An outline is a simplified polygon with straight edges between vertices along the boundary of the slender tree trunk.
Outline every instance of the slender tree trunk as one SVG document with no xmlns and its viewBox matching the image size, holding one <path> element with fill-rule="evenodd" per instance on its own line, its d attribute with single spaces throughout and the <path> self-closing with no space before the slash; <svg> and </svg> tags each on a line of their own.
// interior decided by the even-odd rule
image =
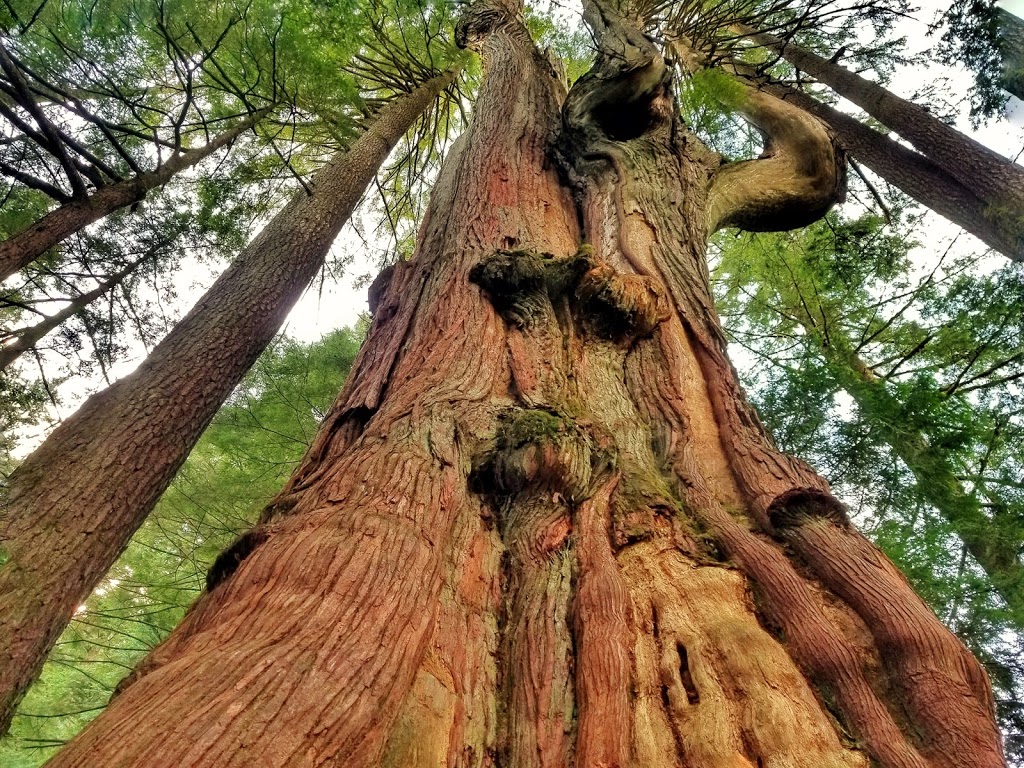
<svg viewBox="0 0 1024 768">
<path fill-rule="evenodd" d="M 791 306 L 788 311 L 800 320 L 808 339 L 813 339 L 823 357 L 830 365 L 840 384 L 913 474 L 924 497 L 948 523 L 989 578 L 996 591 L 1007 605 L 1017 625 L 1024 628 L 1024 568 L 1019 555 L 1023 543 L 1015 526 L 1004 526 L 985 515 L 976 497 L 965 489 L 945 453 L 930 444 L 926 436 L 902 423 L 893 423 L 892 415 L 900 410 L 885 385 L 856 353 L 850 351 L 848 344 L 831 332 L 827 344 L 807 316 L 805 306 Z"/>
<path fill-rule="evenodd" d="M 9 333 L 0 346 L 0 371 L 4 370 L 20 357 L 25 352 L 31 349 L 51 331 L 67 320 L 81 312 L 97 299 L 118 286 L 144 263 L 152 258 L 147 254 L 133 262 L 91 290 L 71 299 L 67 305 L 59 311 L 45 318 L 34 325 Z"/>
<path fill-rule="evenodd" d="M 75 198 L 51 211 L 29 226 L 0 243 L 0 282 L 34 261 L 51 248 L 87 226 L 122 208 L 142 200 L 148 192 L 165 184 L 182 171 L 192 167 L 233 141 L 260 121 L 270 110 L 265 109 L 252 114 L 201 147 L 175 154 L 154 171 L 142 173 L 123 181 L 102 187 L 87 197 Z"/>
<path fill-rule="evenodd" d="M 353 373 L 297 472 L 259 524 L 214 565 L 207 592 L 171 636 L 132 675 L 108 709 L 54 759 L 52 766 L 535 766 L 749 768 L 756 766 L 990 768 L 1003 765 L 986 677 L 972 657 L 926 608 L 891 564 L 847 523 L 823 481 L 804 465 L 775 451 L 741 394 L 711 302 L 703 251 L 712 209 L 729 220 L 721 195 L 729 194 L 749 222 L 757 199 L 769 217 L 836 170 L 776 163 L 785 189 L 772 199 L 749 186 L 764 167 L 715 183 L 717 160 L 675 121 L 669 70 L 636 30 L 587 11 L 604 46 L 594 73 L 575 84 L 559 116 L 560 85 L 509 7 L 477 2 L 459 28 L 461 40 L 482 52 L 486 72 L 472 124 L 440 174 L 414 259 L 388 273 L 374 289 L 375 322 Z M 788 125 L 818 154 L 823 148 L 805 126 Z"/>
<path fill-rule="evenodd" d="M 804 92 L 780 84 L 766 83 L 759 86 L 765 91 L 798 106 L 826 123 L 848 151 L 881 178 L 976 237 L 990 247 L 1017 261 L 1024 261 L 1024 240 L 1019 229 L 1012 228 L 1004 217 L 993 216 L 989 206 L 973 192 L 931 160 L 894 140 L 856 119 L 818 101 Z"/>
<path fill-rule="evenodd" d="M 839 65 L 793 43 L 746 28 L 741 28 L 753 41 L 777 53 L 799 69 L 813 76 L 896 132 L 989 205 L 1004 210 L 1004 215 L 1013 218 L 1017 225 L 1019 236 L 1024 237 L 1024 167 L 1000 155 L 941 121 L 922 107 L 897 96 L 879 84 L 861 77 Z"/>
<path fill-rule="evenodd" d="M 322 265 L 329 248 L 386 156 L 405 132 L 453 79 L 452 72 L 434 78 L 385 107 L 349 151 L 339 154 L 313 179 L 311 193 L 300 192 L 252 241 L 186 317 L 166 337 L 136 371 L 90 399 L 11 474 L 6 505 L 0 512 L 0 552 L 7 557 L 0 570 L 0 725 L 7 727 L 14 707 L 41 667 L 46 655 L 79 604 L 91 592 L 145 518 L 221 404 L 276 333 L 289 310 Z"/>
</svg>

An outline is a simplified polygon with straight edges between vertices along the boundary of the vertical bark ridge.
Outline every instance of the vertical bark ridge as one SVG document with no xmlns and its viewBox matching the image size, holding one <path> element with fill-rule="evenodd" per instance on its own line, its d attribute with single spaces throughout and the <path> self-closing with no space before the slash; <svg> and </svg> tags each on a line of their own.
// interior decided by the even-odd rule
<svg viewBox="0 0 1024 768">
<path fill-rule="evenodd" d="M 412 319 L 402 331 L 400 349 L 380 357 L 365 354 L 358 365 L 381 366 L 364 377 L 358 372 L 343 402 L 362 380 L 379 379 L 375 395 L 361 400 L 360 428 L 333 430 L 349 446 L 336 462 L 319 471 L 298 470 L 305 483 L 263 524 L 267 537 L 218 588 L 207 594 L 103 715 L 58 756 L 56 765 L 325 765 L 375 766 L 388 754 L 393 760 L 453 753 L 478 765 L 494 747 L 493 740 L 467 752 L 462 744 L 441 742 L 480 727 L 464 719 L 492 683 L 459 670 L 458 650 L 434 629 L 438 616 L 461 615 L 486 636 L 488 620 L 472 614 L 491 605 L 486 596 L 440 605 L 448 588 L 444 563 L 460 563 L 466 578 L 488 580 L 494 538 L 469 533 L 485 529 L 487 512 L 465 484 L 477 442 L 494 432 L 496 408 L 509 398 L 504 326 L 466 277 L 481 257 L 513 242 L 572 252 L 578 239 L 574 210 L 545 154 L 557 124 L 557 85 L 521 27 L 500 9 L 482 16 L 473 10 L 463 38 L 480 48 L 488 69 L 472 125 L 456 164 L 447 162 L 409 274 L 422 282 Z M 401 716 L 406 733 L 437 728 L 438 740 L 422 752 L 394 726 Z M 258 690 L 240 711 L 233 701 L 246 681 Z M 168 710 L 178 712 L 168 747 L 161 726 Z M 128 745 L 112 735 L 130 721 L 137 736 Z M 451 547 L 478 540 L 479 554 L 471 558 Z M 402 280 L 381 297 L 381 307 L 395 302 Z M 315 448 L 330 456 L 334 449 L 319 443 Z M 261 733 L 255 744 L 244 734 Z"/>
<path fill-rule="evenodd" d="M 574 637 L 576 644 L 576 693 L 578 701 L 577 765 L 623 768 L 629 764 L 633 743 L 633 713 L 631 697 L 634 663 L 631 649 L 635 634 L 632 628 L 632 604 L 623 575 L 612 551 L 610 521 L 611 498 L 619 479 L 614 476 L 602 485 L 592 497 L 578 506 L 576 527 L 577 584 L 573 610 Z"/>
<path fill-rule="evenodd" d="M 886 557 L 844 521 L 817 508 L 814 500 L 786 499 L 771 510 L 784 537 L 824 584 L 850 605 L 867 623 L 895 682 L 901 690 L 901 702 L 922 734 L 922 752 L 937 766 L 1002 766 L 1004 761 L 999 733 L 989 726 L 994 715 L 994 702 L 987 676 L 968 650 L 941 624 Z"/>
<path fill-rule="evenodd" d="M 571 743 L 567 737 L 572 730 L 574 699 L 569 663 L 572 655 L 570 636 L 562 628 L 567 625 L 571 579 L 571 561 L 564 555 L 570 529 L 567 506 L 563 502 L 551 502 L 553 493 L 539 490 L 528 499 L 518 500 L 508 510 L 504 539 L 511 561 L 507 597 L 504 664 L 506 678 L 507 712 L 503 728 L 501 753 L 510 766 L 553 768 L 567 764 Z"/>
</svg>

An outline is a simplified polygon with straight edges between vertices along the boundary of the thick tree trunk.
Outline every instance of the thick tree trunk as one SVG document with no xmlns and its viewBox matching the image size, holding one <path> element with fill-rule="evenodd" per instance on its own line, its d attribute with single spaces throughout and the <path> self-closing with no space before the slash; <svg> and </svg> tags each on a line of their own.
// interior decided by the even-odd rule
<svg viewBox="0 0 1024 768">
<path fill-rule="evenodd" d="M 0 726 L 7 727 L 14 707 L 39 670 L 49 649 L 76 609 L 103 576 L 162 493 L 221 404 L 276 333 L 286 315 L 321 266 L 332 243 L 392 147 L 455 76 L 451 72 L 432 79 L 385 107 L 349 151 L 339 154 L 313 179 L 311 193 L 300 192 L 252 241 L 186 317 L 167 336 L 136 371 L 90 399 L 43 443 L 11 476 L 6 503 L 0 515 L 0 618 Z"/>
<path fill-rule="evenodd" d="M 993 208 L 1001 210 L 1001 215 L 1016 222 L 1018 236 L 1024 238 L 1024 167 L 1000 155 L 941 121 L 922 107 L 897 96 L 879 84 L 861 77 L 839 65 L 793 43 L 746 28 L 740 28 L 755 42 L 777 53 L 799 69 L 813 76 L 896 132 Z"/>
<path fill-rule="evenodd" d="M 51 248 L 87 226 L 120 209 L 141 201 L 149 191 L 164 185 L 180 172 L 193 166 L 233 141 L 256 124 L 267 114 L 268 110 L 260 110 L 219 135 L 203 146 L 176 154 L 167 160 L 156 171 L 142 173 L 126 180 L 102 187 L 87 197 L 73 199 L 61 205 L 21 231 L 0 243 L 0 283 L 34 261 Z"/>
<path fill-rule="evenodd" d="M 574 87 L 559 118 L 560 85 L 509 8 L 477 2 L 460 28 L 463 40 L 483 53 L 486 74 L 469 131 L 442 170 L 414 259 L 391 270 L 374 288 L 375 323 L 353 373 L 297 472 L 260 523 L 217 561 L 206 593 L 179 627 L 130 678 L 107 710 L 54 760 L 52 766 L 534 766 L 750 768 L 758 766 L 1002 767 L 988 684 L 976 662 L 925 608 L 888 561 L 848 525 L 820 477 L 772 447 L 740 393 L 711 303 L 704 254 L 717 161 L 674 120 L 668 70 L 638 35 L 627 42 L 612 23 L 602 39 L 625 43 Z M 737 201 L 750 216 L 752 196 Z"/>
<path fill-rule="evenodd" d="M 768 93 L 800 107 L 824 122 L 830 127 L 847 151 L 883 179 L 976 237 L 990 247 L 1017 261 L 1024 261 L 1024 241 L 1019 230 L 1012 227 L 1004 217 L 993 216 L 989 206 L 973 192 L 931 160 L 854 118 L 818 101 L 806 93 L 780 84 L 764 83 L 759 86 Z"/>
</svg>

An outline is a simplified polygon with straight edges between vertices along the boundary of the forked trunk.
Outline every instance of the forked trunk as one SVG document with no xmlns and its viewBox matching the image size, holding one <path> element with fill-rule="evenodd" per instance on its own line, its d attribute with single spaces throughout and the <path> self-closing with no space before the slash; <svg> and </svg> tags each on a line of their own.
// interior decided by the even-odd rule
<svg viewBox="0 0 1024 768">
<path fill-rule="evenodd" d="M 5 731 L 19 699 L 40 670 L 47 653 L 76 610 L 105 574 L 161 495 L 215 413 L 279 329 L 288 312 L 321 267 L 333 241 L 392 148 L 455 76 L 451 71 L 426 82 L 384 107 L 364 134 L 316 175 L 309 193 L 299 192 L 242 252 L 189 313 L 152 352 L 139 369 L 88 400 L 12 473 L 0 515 L 0 732 Z"/>
<path fill-rule="evenodd" d="M 711 303 L 704 254 L 710 208 L 729 221 L 724 194 L 752 221 L 755 203 L 771 214 L 838 174 L 830 162 L 770 166 L 789 174 L 787 192 L 760 197 L 733 168 L 727 190 L 714 183 L 715 158 L 676 122 L 664 63 L 613 23 L 604 36 L 624 45 L 575 86 L 560 117 L 560 86 L 509 8 L 476 3 L 459 34 L 483 54 L 487 72 L 471 125 L 441 172 L 415 257 L 391 271 L 371 291 L 375 322 L 354 371 L 303 463 L 258 525 L 214 565 L 207 592 L 169 639 L 134 673 L 103 715 L 54 759 L 53 766 L 667 766 L 750 768 L 757 766 L 994 768 L 1003 765 L 987 680 L 977 663 L 924 606 L 890 562 L 849 526 L 824 482 L 802 464 L 775 451 L 740 393 Z"/>
</svg>

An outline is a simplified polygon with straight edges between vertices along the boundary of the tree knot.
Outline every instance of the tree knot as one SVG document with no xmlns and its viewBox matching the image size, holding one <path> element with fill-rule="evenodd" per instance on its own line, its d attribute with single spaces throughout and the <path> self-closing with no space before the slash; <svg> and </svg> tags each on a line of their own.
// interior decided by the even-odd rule
<svg viewBox="0 0 1024 768">
<path fill-rule="evenodd" d="M 824 519 L 841 528 L 848 528 L 850 524 L 845 506 L 831 494 L 817 488 L 809 487 L 791 488 L 778 496 L 768 505 L 767 514 L 770 521 L 777 529 L 782 530 L 798 527 L 818 519 Z"/>
<path fill-rule="evenodd" d="M 474 0 L 463 12 L 455 27 L 455 43 L 460 48 L 478 51 L 488 36 L 508 26 L 514 19 L 509 9 L 500 3 L 493 0 Z"/>
<path fill-rule="evenodd" d="M 595 439 L 573 419 L 554 412 L 537 409 L 513 409 L 503 417 L 495 448 L 474 473 L 476 486 L 481 492 L 504 496 L 535 492 L 574 503 L 589 496 L 596 468 L 601 465 L 605 453 Z"/>
<path fill-rule="evenodd" d="M 666 299 L 657 283 L 646 276 L 618 273 L 608 263 L 598 262 L 582 276 L 576 289 L 576 294 L 587 322 L 597 336 L 611 340 L 627 342 L 650 335 L 657 325 L 669 317 L 669 311 Z"/>
</svg>

